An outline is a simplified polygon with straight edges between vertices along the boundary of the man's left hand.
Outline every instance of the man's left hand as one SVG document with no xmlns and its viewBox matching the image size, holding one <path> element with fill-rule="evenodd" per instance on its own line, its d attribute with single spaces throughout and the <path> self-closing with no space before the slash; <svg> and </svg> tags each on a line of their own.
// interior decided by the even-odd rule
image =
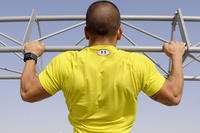
<svg viewBox="0 0 200 133">
<path fill-rule="evenodd" d="M 34 54 L 38 57 L 42 55 L 45 49 L 45 44 L 43 42 L 37 41 L 33 41 L 25 43 L 24 47 L 25 51 L 25 53 L 26 53 L 30 52 Z"/>
</svg>

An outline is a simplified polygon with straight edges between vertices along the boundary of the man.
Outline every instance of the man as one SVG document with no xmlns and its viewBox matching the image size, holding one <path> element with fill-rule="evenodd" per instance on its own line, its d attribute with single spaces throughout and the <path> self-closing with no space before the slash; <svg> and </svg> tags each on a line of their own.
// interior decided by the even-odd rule
<svg viewBox="0 0 200 133">
<path fill-rule="evenodd" d="M 164 50 L 167 56 L 171 57 L 172 63 L 172 69 L 168 78 L 166 79 L 161 75 L 150 60 L 146 57 L 140 54 L 127 52 L 117 49 L 116 46 L 117 40 L 120 40 L 122 34 L 122 30 L 120 26 L 120 13 L 118 9 L 113 3 L 106 1 L 98 1 L 89 6 L 86 17 L 85 37 L 89 40 L 89 46 L 81 51 L 70 51 L 62 53 L 53 59 L 48 65 L 44 71 L 37 76 L 35 71 L 36 67 L 36 57 L 41 56 L 44 51 L 44 45 L 42 42 L 34 41 L 25 44 L 25 65 L 21 80 L 21 96 L 24 101 L 31 102 L 36 102 L 51 96 L 61 89 L 64 94 L 69 111 L 69 119 L 74 128 L 74 133 L 129 133 L 134 122 L 137 108 L 137 97 L 141 91 L 142 91 L 154 100 L 166 105 L 177 105 L 181 100 L 183 84 L 182 59 L 185 49 L 184 44 L 181 42 L 174 41 L 164 44 Z"/>
</svg>

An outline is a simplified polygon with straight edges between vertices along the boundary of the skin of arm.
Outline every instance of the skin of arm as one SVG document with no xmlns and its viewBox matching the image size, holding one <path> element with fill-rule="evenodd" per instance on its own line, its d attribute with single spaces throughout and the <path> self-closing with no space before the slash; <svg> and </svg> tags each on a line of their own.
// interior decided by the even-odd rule
<svg viewBox="0 0 200 133">
<path fill-rule="evenodd" d="M 183 76 L 182 61 L 182 57 L 185 51 L 185 46 L 183 42 L 173 41 L 172 41 L 168 43 L 165 43 L 163 48 L 165 53 L 172 61 L 172 66 L 171 71 L 168 78 L 165 80 L 164 84 L 158 92 L 151 97 L 153 99 L 165 105 L 170 106 L 174 106 L 179 104 L 180 103 L 183 91 Z"/>
<path fill-rule="evenodd" d="M 36 65 L 34 60 L 27 60 L 25 64 L 23 72 L 21 76 L 20 91 L 21 96 L 24 101 L 29 102 L 34 102 L 39 101 L 46 98 L 52 96 L 44 90 L 41 84 L 37 75 L 36 74 Z M 31 41 L 33 42 L 26 43 L 25 46 L 25 53 L 30 52 L 34 54 L 38 57 L 42 55 L 44 51 L 45 47 L 45 46 L 42 42 L 36 41 Z"/>
</svg>

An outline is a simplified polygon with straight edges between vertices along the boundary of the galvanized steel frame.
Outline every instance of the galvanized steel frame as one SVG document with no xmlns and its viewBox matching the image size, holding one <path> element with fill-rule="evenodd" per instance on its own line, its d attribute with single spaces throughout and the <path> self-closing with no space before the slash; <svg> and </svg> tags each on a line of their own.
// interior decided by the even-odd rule
<svg viewBox="0 0 200 133">
<path fill-rule="evenodd" d="M 28 22 L 27 29 L 24 35 L 23 43 L 11 37 L 1 32 L 0 31 L 0 36 L 1 36 L 13 42 L 19 46 L 11 46 L 6 44 L 0 40 L 0 43 L 5 47 L 0 47 L 0 53 L 14 53 L 18 58 L 22 59 L 21 55 L 19 55 L 20 51 L 22 54 L 24 50 L 23 44 L 30 40 L 30 36 L 32 31 L 33 25 L 36 21 L 39 35 L 39 38 L 37 40 L 41 41 L 62 33 L 78 27 L 84 25 L 85 25 L 85 15 L 77 15 L 43 16 L 37 16 L 36 12 L 37 11 L 33 10 L 31 16 L 27 16 L 5 17 L 0 17 L 0 23 L 2 22 L 6 23 L 13 22 Z M 194 61 L 200 62 L 200 54 L 196 56 L 192 55 L 192 53 L 200 53 L 200 44 L 191 45 L 185 24 L 185 22 L 200 22 L 200 16 L 183 16 L 181 11 L 182 10 L 178 9 L 174 16 L 146 16 L 142 15 L 138 16 L 134 15 L 121 15 L 121 23 L 124 25 L 140 32 L 163 42 L 170 42 L 163 38 L 144 30 L 129 23 L 126 21 L 167 21 L 172 22 L 171 40 L 173 40 L 174 33 L 176 24 L 178 24 L 183 42 L 187 43 L 186 48 L 186 53 L 184 56 L 184 61 L 188 57 L 192 58 L 191 60 L 183 65 L 185 67 Z M 164 69 L 161 65 L 148 56 L 147 52 L 163 52 L 162 46 L 156 46 L 158 47 L 152 46 L 149 47 L 145 46 L 139 46 L 130 38 L 123 32 L 123 37 L 134 46 L 119 46 L 118 48 L 128 51 L 141 52 L 151 59 L 157 66 L 160 70 L 164 72 L 167 76 L 170 70 L 171 62 L 169 62 L 169 66 L 168 71 Z M 40 22 L 43 21 L 82 21 L 82 22 L 60 30 L 50 34 L 43 37 L 40 28 Z M 70 45 L 66 46 L 46 46 L 45 52 L 60 52 L 68 50 L 80 50 L 85 48 L 81 46 L 77 46 L 86 38 L 83 36 L 76 42 L 74 46 Z M 0 67 L 1 70 L 7 71 L 15 73 L 14 75 L 0 75 L 0 79 L 20 79 L 21 72 L 3 67 Z M 184 76 L 184 80 L 193 81 L 200 81 L 200 76 Z M 43 61 L 41 61 L 41 70 L 43 67 Z"/>
</svg>

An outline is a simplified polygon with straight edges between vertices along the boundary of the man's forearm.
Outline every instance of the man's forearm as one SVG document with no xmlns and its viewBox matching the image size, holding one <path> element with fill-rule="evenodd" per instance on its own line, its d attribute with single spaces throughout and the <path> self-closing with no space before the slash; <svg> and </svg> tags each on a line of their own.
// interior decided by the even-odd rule
<svg viewBox="0 0 200 133">
<path fill-rule="evenodd" d="M 172 57 L 172 66 L 170 74 L 167 80 L 168 80 L 168 83 L 169 81 L 171 86 L 170 88 L 172 89 L 173 95 L 179 99 L 180 99 L 182 95 L 183 85 L 183 76 L 182 61 L 182 57 L 180 56 L 175 56 L 177 57 Z"/>
<path fill-rule="evenodd" d="M 164 51 L 168 57 L 172 60 L 172 66 L 171 71 L 168 78 L 166 80 L 160 90 L 156 94 L 152 96 L 153 99 L 166 105 L 170 106 L 179 104 L 182 96 L 183 86 L 183 74 L 182 61 L 182 57 L 185 51 L 185 46 L 183 42 L 173 41 L 164 44 Z"/>
<path fill-rule="evenodd" d="M 27 59 L 27 61 L 25 57 L 26 64 L 25 62 L 24 70 L 21 77 L 21 87 L 20 91 L 22 99 L 25 101 L 30 102 L 34 102 L 39 101 L 46 98 L 51 96 L 50 94 L 45 91 L 41 84 L 37 75 L 36 74 L 36 66 L 35 62 L 36 60 L 34 56 L 32 57 Z M 44 43 L 43 43 L 39 41 L 31 41 L 33 42 L 29 42 L 24 45 L 25 51 L 25 53 L 31 53 L 35 55 L 36 57 L 40 57 L 44 51 L 45 47 Z"/>
<path fill-rule="evenodd" d="M 40 83 L 38 76 L 36 74 L 36 68 L 35 61 L 33 60 L 28 60 L 25 65 L 23 73 L 21 79 L 21 87 L 20 91 L 22 99 L 27 102 L 36 102 L 51 96 L 50 94 L 45 91 Z"/>
<path fill-rule="evenodd" d="M 24 70 L 21 77 L 21 90 L 20 90 L 22 95 L 25 93 L 27 93 L 31 86 L 35 85 L 34 84 L 33 82 L 37 76 L 36 75 L 36 65 L 34 60 L 30 60 L 26 61 L 24 68 Z"/>
</svg>

